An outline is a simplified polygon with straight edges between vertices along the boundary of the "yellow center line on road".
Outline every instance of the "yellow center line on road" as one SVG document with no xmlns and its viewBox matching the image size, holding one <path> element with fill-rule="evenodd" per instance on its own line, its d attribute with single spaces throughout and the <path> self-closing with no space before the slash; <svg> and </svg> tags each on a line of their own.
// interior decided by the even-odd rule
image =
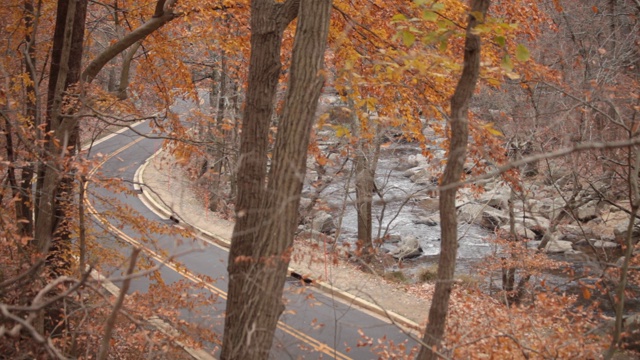
<svg viewBox="0 0 640 360">
<path fill-rule="evenodd" d="M 112 233 L 122 240 L 132 245 L 140 248 L 146 253 L 159 262 L 194 283 L 202 285 L 212 292 L 216 294 L 226 301 L 227 297 L 226 292 L 202 280 L 193 273 L 185 268 L 176 266 L 173 260 L 168 260 L 153 250 L 129 236 L 108 221 L 105 217 L 101 216 L 86 196 L 85 203 L 89 212 L 99 221 Z M 322 353 L 339 360 L 351 360 L 353 359 L 338 351 L 308 335 L 288 325 L 279 320 L 278 327 L 280 330 L 301 341 L 311 346 L 314 350 Z M 108 155 L 94 168 L 88 174 L 89 181 L 100 168 L 108 161 L 116 156 L 144 139 L 142 136 Z M 84 185 L 86 192 L 89 182 L 88 180 Z"/>
</svg>

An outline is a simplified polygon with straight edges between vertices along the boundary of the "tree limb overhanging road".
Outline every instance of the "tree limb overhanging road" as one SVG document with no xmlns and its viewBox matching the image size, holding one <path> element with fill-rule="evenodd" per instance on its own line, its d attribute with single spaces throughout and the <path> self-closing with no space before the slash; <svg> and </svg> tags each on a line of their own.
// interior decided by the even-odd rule
<svg viewBox="0 0 640 360">
<path fill-rule="evenodd" d="M 286 311 L 281 318 L 271 354 L 273 358 L 307 358 L 366 359 L 378 357 L 372 352 L 379 344 L 377 339 L 384 339 L 382 345 L 397 344 L 407 341 L 407 352 L 416 344 L 407 334 L 387 320 L 340 300 L 327 295 L 310 286 L 303 286 L 299 280 L 293 278 L 285 290 Z M 142 235 L 129 224 L 121 224 L 115 219 L 108 217 L 115 209 L 113 204 L 119 203 L 129 207 L 151 221 L 163 222 L 168 226 L 172 226 L 148 208 L 136 195 L 119 192 L 113 192 L 89 183 L 88 188 L 90 208 L 100 225 L 106 227 L 118 240 L 101 241 L 103 246 L 115 248 L 128 255 L 134 246 L 142 248 L 145 255 L 158 264 L 165 262 L 171 254 L 187 253 L 178 259 L 182 266 L 175 266 L 169 262 L 159 270 L 165 283 L 170 284 L 183 279 L 201 283 L 203 278 L 215 279 L 214 283 L 203 284 L 205 289 L 218 297 L 217 304 L 213 308 L 192 310 L 180 309 L 182 320 L 212 329 L 217 334 L 222 333 L 227 284 L 226 279 L 228 250 L 202 239 L 192 238 L 178 238 L 161 234 L 154 237 L 153 242 L 139 242 Z M 128 129 L 92 146 L 90 154 L 105 154 L 99 168 L 93 169 L 103 177 L 116 177 L 132 183 L 137 169 L 161 147 L 162 140 L 142 137 L 135 133 L 151 133 L 148 123 L 139 123 L 134 130 Z M 150 282 L 147 278 L 138 278 L 132 282 L 129 292 L 147 292 Z M 214 351 L 214 356 L 218 356 L 219 344 L 207 344 L 207 350 Z"/>
</svg>

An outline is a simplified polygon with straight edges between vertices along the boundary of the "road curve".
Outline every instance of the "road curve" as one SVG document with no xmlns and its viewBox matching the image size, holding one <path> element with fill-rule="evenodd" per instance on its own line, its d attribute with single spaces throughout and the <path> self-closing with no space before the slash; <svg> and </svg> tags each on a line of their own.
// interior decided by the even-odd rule
<svg viewBox="0 0 640 360">
<path fill-rule="evenodd" d="M 315 288 L 302 286 L 298 280 L 293 279 L 286 284 L 285 295 L 287 309 L 280 320 L 272 352 L 272 359 L 324 358 L 347 359 L 378 359 L 379 343 L 396 346 L 406 341 L 404 348 L 410 349 L 415 343 L 404 333 L 388 321 L 319 291 Z M 207 328 L 222 334 L 227 286 L 226 267 L 228 252 L 223 248 L 199 239 L 157 234 L 146 240 L 150 236 L 110 215 L 119 210 L 115 204 L 122 204 L 157 225 L 171 226 L 170 222 L 162 219 L 147 207 L 138 197 L 131 193 L 115 192 L 99 187 L 90 182 L 87 188 L 89 196 L 90 210 L 100 226 L 105 227 L 118 239 L 102 239 L 102 245 L 119 250 L 128 255 L 133 246 L 141 246 L 151 262 L 165 262 L 170 254 L 187 253 L 177 260 L 184 266 L 179 266 L 168 263 L 160 269 L 162 280 L 168 284 L 184 279 L 201 284 L 203 288 L 194 292 L 208 292 L 218 297 L 215 306 L 192 310 L 180 309 L 181 319 Z M 136 170 L 161 147 L 162 141 L 137 135 L 152 133 L 148 123 L 139 123 L 134 130 L 126 130 L 94 145 L 89 151 L 91 155 L 101 154 L 100 166 L 94 170 L 93 176 L 119 178 L 132 184 Z M 133 282 L 130 291 L 147 292 L 150 283 L 145 277 Z M 219 346 L 209 342 L 206 347 L 214 356 L 218 356 Z M 203 284 L 202 278 L 214 279 Z"/>
</svg>

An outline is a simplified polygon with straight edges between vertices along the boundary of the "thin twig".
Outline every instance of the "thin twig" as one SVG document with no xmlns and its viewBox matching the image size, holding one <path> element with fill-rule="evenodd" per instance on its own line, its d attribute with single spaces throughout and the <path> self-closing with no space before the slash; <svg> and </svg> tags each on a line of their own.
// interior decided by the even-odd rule
<svg viewBox="0 0 640 360">
<path fill-rule="evenodd" d="M 100 360 L 105 360 L 108 354 L 110 342 L 112 334 L 118 314 L 122 306 L 131 282 L 131 278 L 127 277 L 124 281 L 116 302 L 113 307 L 113 311 L 107 321 L 101 344 L 99 353 L 97 359 Z M 136 261 L 141 249 L 139 248 L 134 248 L 132 252 L 128 269 L 126 274 L 131 275 L 135 269 Z"/>
</svg>

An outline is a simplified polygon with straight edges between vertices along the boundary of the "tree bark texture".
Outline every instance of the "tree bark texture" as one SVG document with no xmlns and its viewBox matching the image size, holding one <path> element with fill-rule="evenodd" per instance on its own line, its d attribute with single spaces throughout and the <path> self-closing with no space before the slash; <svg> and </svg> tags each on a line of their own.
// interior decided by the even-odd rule
<svg viewBox="0 0 640 360">
<path fill-rule="evenodd" d="M 490 0 L 472 0 L 466 35 L 464 54 L 464 62 L 462 74 L 451 100 L 451 113 L 450 120 L 451 124 L 450 147 L 447 162 L 441 183 L 442 187 L 457 182 L 461 179 L 467 149 L 468 137 L 468 107 L 476 86 L 480 68 L 480 55 L 481 45 L 480 36 L 473 34 L 473 28 L 483 20 L 490 4 Z M 439 206 L 441 221 L 441 247 L 436 286 L 429 314 L 427 327 L 423 339 L 423 345 L 417 358 L 423 360 L 437 358 L 445 328 L 450 297 L 453 286 L 453 282 L 458 244 L 457 221 L 455 202 L 457 187 L 441 191 L 440 195 Z"/>
<path fill-rule="evenodd" d="M 40 164 L 37 191 L 37 213 L 35 231 L 35 239 L 40 252 L 46 253 L 53 239 L 53 235 L 56 231 L 58 210 L 56 204 L 58 200 L 60 183 L 63 171 L 60 160 L 56 155 L 63 150 L 60 146 L 65 146 L 72 137 L 75 126 L 62 129 L 63 96 L 66 89 L 72 84 L 77 82 L 79 78 L 83 46 L 84 30 L 87 0 L 61 0 L 58 4 L 56 26 L 54 33 L 54 39 L 48 92 L 46 129 L 54 131 L 55 142 L 50 137 L 46 147 L 45 162 Z"/>
<path fill-rule="evenodd" d="M 238 221 L 235 228 L 229 263 L 230 280 L 222 355 L 222 359 L 268 359 L 278 319 L 284 309 L 282 294 L 297 217 L 300 195 L 306 168 L 306 154 L 318 99 L 323 85 L 322 63 L 328 34 L 331 0 L 301 0 L 299 4 L 299 17 L 294 44 L 290 80 L 283 113 L 279 126 L 271 167 L 268 186 L 264 188 L 264 172 L 266 168 L 266 128 L 264 137 L 257 140 L 255 132 L 248 134 L 245 126 L 242 135 L 241 165 L 239 175 L 239 196 Z M 256 90 L 250 88 L 262 79 L 253 76 L 267 76 L 266 80 L 276 82 L 279 70 L 280 46 L 265 51 L 271 58 L 254 58 L 253 50 L 265 44 L 260 42 L 258 36 L 263 37 L 280 36 L 279 32 L 263 34 L 252 34 L 252 50 L 251 63 L 268 60 L 272 65 L 267 68 L 273 71 L 273 64 L 278 63 L 276 74 L 265 72 L 250 75 L 249 93 Z M 253 109 L 267 118 L 262 125 L 267 125 L 273 109 L 273 98 L 269 98 L 269 103 Z M 266 18 L 253 19 L 258 13 L 252 13 L 252 31 L 260 29 L 253 25 L 265 25 Z M 251 199 L 246 196 L 249 188 L 258 190 Z M 270 1 L 254 1 L 253 5 L 257 5 L 274 4 Z M 246 141 L 259 142 L 257 148 Z M 265 10 L 253 7 L 252 11 Z M 248 102 L 247 107 L 256 105 Z M 246 123 L 252 118 L 244 118 Z"/>
<path fill-rule="evenodd" d="M 281 67 L 280 56 L 282 37 L 285 28 L 297 15 L 297 9 L 286 17 L 283 8 L 288 4 L 299 0 L 279 4 L 271 0 L 253 0 L 251 4 L 251 49 L 248 85 L 242 123 L 242 130 L 237 181 L 236 218 L 229 258 L 229 276 L 234 276 L 235 268 L 244 266 L 238 259 L 242 257 L 251 257 L 255 237 L 265 214 L 260 209 L 267 168 L 267 158 L 269 127 L 274 109 L 275 96 Z"/>
<path fill-rule="evenodd" d="M 369 150 L 369 146 L 365 144 L 359 144 L 356 150 L 357 153 L 354 160 L 357 215 L 357 225 L 358 249 L 360 252 L 360 259 L 366 263 L 370 263 L 373 253 L 372 208 L 372 204 L 374 189 L 374 172 L 372 168 L 373 156 Z"/>
<path fill-rule="evenodd" d="M 354 163 L 355 175 L 356 204 L 357 220 L 357 252 L 361 261 L 367 264 L 371 262 L 374 253 L 373 234 L 373 213 L 372 209 L 373 195 L 377 190 L 375 184 L 375 177 L 380 143 L 377 134 L 374 139 L 369 141 L 363 132 L 364 127 L 356 109 L 354 101 L 350 98 L 349 105 L 352 112 L 351 119 L 353 133 L 359 140 L 355 149 Z M 368 125 L 377 133 L 378 128 L 375 122 Z"/>
</svg>

